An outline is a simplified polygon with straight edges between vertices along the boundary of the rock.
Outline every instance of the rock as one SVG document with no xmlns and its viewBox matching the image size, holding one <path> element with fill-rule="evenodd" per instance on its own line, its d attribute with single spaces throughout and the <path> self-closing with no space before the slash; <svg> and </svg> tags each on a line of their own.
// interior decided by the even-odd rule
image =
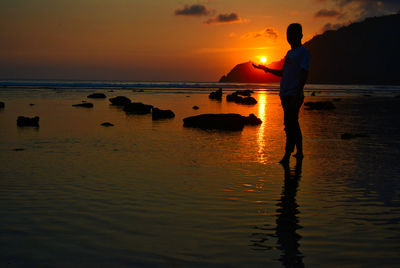
<svg viewBox="0 0 400 268">
<path fill-rule="evenodd" d="M 166 119 L 175 117 L 175 114 L 170 110 L 162 110 L 157 108 L 153 108 L 152 111 L 152 120 Z"/>
<path fill-rule="evenodd" d="M 253 105 L 257 104 L 257 100 L 256 100 L 252 97 L 244 97 L 246 98 L 242 98 L 239 102 L 235 102 L 238 103 L 248 105 Z"/>
<path fill-rule="evenodd" d="M 136 102 L 138 103 L 129 103 L 125 105 L 123 110 L 127 113 L 134 114 L 147 114 L 151 112 L 151 109 L 154 107 L 151 105 L 147 105 L 142 103 Z"/>
<path fill-rule="evenodd" d="M 214 129 L 223 130 L 238 131 L 242 130 L 245 124 L 245 118 L 239 114 L 201 114 L 203 115 L 194 116 L 183 119 L 185 127 L 191 127 L 205 129 Z"/>
<path fill-rule="evenodd" d="M 316 94 L 316 92 L 314 90 L 311 94 L 311 96 L 315 96 Z"/>
<path fill-rule="evenodd" d="M 4 108 L 5 107 L 5 103 L 4 102 L 0 102 L 0 109 Z"/>
<path fill-rule="evenodd" d="M 106 127 L 110 127 L 115 126 L 111 123 L 109 122 L 105 122 L 100 125 Z"/>
<path fill-rule="evenodd" d="M 262 124 L 262 120 L 258 118 L 253 114 L 248 115 L 250 116 L 244 117 L 245 122 L 244 120 L 244 124 L 246 125 L 258 125 Z"/>
<path fill-rule="evenodd" d="M 235 92 L 231 94 L 226 96 L 226 100 L 229 102 L 234 102 L 238 104 L 242 104 L 251 105 L 257 104 L 257 100 L 256 100 L 252 97 L 246 97 L 244 98 L 240 96 L 239 95 L 238 91 Z"/>
<path fill-rule="evenodd" d="M 310 110 L 330 110 L 335 109 L 335 107 L 333 103 L 329 101 L 321 101 L 317 102 L 307 102 L 303 104 L 308 108 L 305 109 Z"/>
<path fill-rule="evenodd" d="M 342 100 L 341 98 L 333 98 L 333 101 L 338 102 Z"/>
<path fill-rule="evenodd" d="M 197 110 L 200 108 L 197 106 L 193 106 L 192 109 Z"/>
<path fill-rule="evenodd" d="M 93 108 L 94 105 L 91 103 L 85 102 L 83 103 L 78 104 L 74 104 L 71 106 L 76 107 L 91 108 Z"/>
<path fill-rule="evenodd" d="M 214 92 L 212 92 L 209 94 L 209 98 L 212 99 L 218 100 L 222 100 L 222 96 L 223 92 L 222 93 L 222 88 L 219 89 Z"/>
<path fill-rule="evenodd" d="M 119 106 L 124 106 L 132 102 L 131 101 L 129 98 L 128 98 L 124 96 L 116 96 L 118 97 L 110 98 L 109 101 L 110 101 L 112 105 Z"/>
<path fill-rule="evenodd" d="M 23 151 L 26 149 L 22 148 L 16 148 L 14 149 L 12 150 L 17 152 L 18 151 Z"/>
<path fill-rule="evenodd" d="M 235 92 L 237 93 L 237 95 L 245 96 L 249 96 L 248 97 L 252 95 L 250 94 L 255 92 L 251 90 L 239 90 Z"/>
<path fill-rule="evenodd" d="M 95 93 L 88 95 L 87 98 L 99 99 L 103 99 L 106 98 L 106 95 L 102 93 Z"/>
<path fill-rule="evenodd" d="M 21 116 L 20 115 L 17 119 L 17 126 L 22 127 L 28 126 L 39 127 L 39 119 L 41 119 L 37 116 L 36 116 L 32 118 Z"/>
<path fill-rule="evenodd" d="M 238 96 L 239 95 L 235 92 L 226 96 L 226 100 L 229 102 L 235 102 L 240 99 L 242 99 L 242 97 Z"/>
<path fill-rule="evenodd" d="M 29 106 L 34 106 L 36 104 L 30 103 Z"/>
<path fill-rule="evenodd" d="M 341 139 L 352 139 L 360 137 L 367 137 L 369 136 L 365 134 L 361 134 L 357 133 L 355 134 L 349 133 L 344 133 L 341 135 Z"/>
</svg>

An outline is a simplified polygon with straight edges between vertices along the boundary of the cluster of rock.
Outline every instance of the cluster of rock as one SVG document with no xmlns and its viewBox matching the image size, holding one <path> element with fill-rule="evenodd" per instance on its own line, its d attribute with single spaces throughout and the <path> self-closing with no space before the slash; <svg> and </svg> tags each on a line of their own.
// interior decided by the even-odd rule
<svg viewBox="0 0 400 268">
<path fill-rule="evenodd" d="M 87 98 L 98 99 L 105 99 L 106 97 L 106 95 L 102 93 L 95 93 L 88 95 Z"/>
<path fill-rule="evenodd" d="M 330 110 L 335 109 L 335 108 L 334 104 L 330 101 L 319 101 L 317 102 L 308 102 L 304 103 L 304 106 L 306 106 L 305 110 Z"/>
<path fill-rule="evenodd" d="M 30 126 L 35 127 L 39 127 L 39 119 L 41 119 L 37 116 L 36 116 L 32 118 L 21 116 L 20 115 L 17 119 L 17 126 L 20 127 Z"/>
<path fill-rule="evenodd" d="M 5 107 L 5 103 L 4 102 L 0 102 L 0 109 L 4 108 Z"/>
<path fill-rule="evenodd" d="M 135 114 L 142 115 L 151 113 L 153 107 L 154 106 L 145 104 L 138 102 L 132 102 L 125 105 L 124 106 L 123 111 L 124 111 L 128 114 Z"/>
<path fill-rule="evenodd" d="M 92 99 L 105 99 L 106 97 L 106 95 L 102 93 L 93 93 L 89 95 L 88 94 L 87 98 Z M 78 104 L 74 104 L 71 106 L 75 107 L 92 108 L 94 107 L 93 103 L 89 103 L 85 101 L 81 101 L 83 102 Z"/>
<path fill-rule="evenodd" d="M 88 108 L 92 108 L 95 106 L 91 103 L 85 102 L 77 104 L 75 104 L 71 105 L 74 107 L 79 107 Z"/>
<path fill-rule="evenodd" d="M 251 93 L 253 93 L 253 91 L 249 90 L 240 90 L 226 96 L 226 100 L 229 102 L 234 102 L 238 104 L 253 105 L 257 104 L 257 100 L 252 97 L 251 98 Z"/>
<path fill-rule="evenodd" d="M 195 116 L 188 117 L 183 119 L 184 125 L 186 127 L 191 127 L 205 129 L 212 129 L 223 130 L 238 131 L 242 130 L 245 125 L 258 125 L 263 122 L 253 114 L 246 117 L 239 114 L 230 113 L 228 114 L 203 114 Z"/>
<path fill-rule="evenodd" d="M 133 114 L 142 115 L 152 113 L 152 120 L 166 119 L 175 117 L 175 114 L 170 110 L 162 110 L 151 105 L 140 103 L 142 102 L 133 102 L 128 98 L 124 96 L 118 96 L 116 97 L 108 99 L 111 103 L 111 105 L 123 107 L 123 111 L 124 111 L 128 114 Z"/>
<path fill-rule="evenodd" d="M 223 91 L 222 93 L 222 88 L 219 88 L 219 89 L 215 91 L 210 93 L 209 96 L 210 99 L 218 100 L 221 101 L 222 99 Z"/>
<path fill-rule="evenodd" d="M 109 97 L 109 101 L 110 101 L 112 105 L 117 106 L 124 106 L 132 102 L 131 101 L 129 98 L 128 98 L 124 96 L 116 96 L 118 97 L 110 98 Z"/>
<path fill-rule="evenodd" d="M 111 123 L 109 122 L 105 122 L 100 125 L 106 127 L 110 127 L 115 126 Z"/>
</svg>

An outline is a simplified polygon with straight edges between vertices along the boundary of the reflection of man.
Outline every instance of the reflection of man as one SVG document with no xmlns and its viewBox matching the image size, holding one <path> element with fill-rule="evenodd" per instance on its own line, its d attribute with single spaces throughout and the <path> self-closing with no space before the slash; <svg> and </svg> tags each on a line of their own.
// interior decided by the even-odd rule
<svg viewBox="0 0 400 268">
<path fill-rule="evenodd" d="M 296 22 L 288 26 L 287 31 L 287 40 L 292 49 L 287 52 L 282 70 L 278 70 L 270 69 L 262 65 L 252 65 L 255 67 L 278 76 L 282 77 L 280 85 L 280 94 L 281 102 L 284 112 L 284 121 L 286 136 L 285 154 L 280 163 L 285 163 L 289 162 L 290 156 L 296 146 L 297 151 L 294 156 L 298 158 L 303 158 L 302 135 L 298 119 L 299 111 L 304 100 L 304 94 L 303 90 L 307 77 L 309 68 L 310 54 L 308 50 L 300 43 L 303 36 L 302 31 L 302 26 Z"/>
<path fill-rule="evenodd" d="M 299 268 L 304 268 L 303 260 L 303 256 L 300 250 L 300 243 L 301 235 L 297 233 L 297 230 L 301 228 L 298 215 L 300 213 L 298 208 L 299 206 L 296 200 L 296 196 L 301 176 L 302 162 L 302 158 L 297 158 L 295 169 L 291 170 L 288 162 L 283 163 L 285 177 L 281 197 L 278 204 L 276 224 L 277 222 L 276 233 L 278 240 L 279 247 L 277 247 L 283 251 L 280 260 L 284 267 Z"/>
</svg>

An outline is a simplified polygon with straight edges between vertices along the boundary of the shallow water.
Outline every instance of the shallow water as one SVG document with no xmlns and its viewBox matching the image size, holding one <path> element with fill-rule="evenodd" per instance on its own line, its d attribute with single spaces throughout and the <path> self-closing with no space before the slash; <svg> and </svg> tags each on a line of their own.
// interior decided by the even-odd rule
<svg viewBox="0 0 400 268">
<path fill-rule="evenodd" d="M 0 266 L 23 267 L 150 267 L 302 267 L 396 267 L 400 260 L 400 211 L 399 160 L 400 152 L 399 99 L 388 96 L 341 95 L 334 111 L 301 111 L 301 123 L 304 139 L 305 158 L 296 171 L 294 159 L 287 170 L 277 163 L 282 155 L 284 146 L 283 117 L 278 96 L 261 91 L 253 95 L 260 103 L 250 107 L 231 103 L 211 101 L 203 91 L 150 91 L 141 92 L 96 90 L 111 96 L 122 95 L 164 109 L 172 109 L 177 116 L 173 119 L 152 122 L 150 115 L 128 116 L 118 108 L 110 106 L 107 100 L 92 100 L 94 109 L 75 108 L 70 105 L 84 101 L 91 90 L 40 90 L 17 89 L 0 92 L 0 100 L 7 104 L 0 112 L 0 205 L 2 213 L 0 224 Z M 183 128 L 183 117 L 204 113 L 222 113 L 233 112 L 245 115 L 253 113 L 264 121 L 259 127 L 246 127 L 240 132 L 222 132 Z M 40 116 L 40 128 L 16 128 L 17 115 Z M 369 137 L 350 140 L 340 140 L 343 132 L 366 133 Z M 305 101 L 331 99 L 332 96 L 307 97 Z M 107 129 L 99 125 L 106 120 L 116 125 Z M 195 104 L 201 108 L 196 111 L 192 109 Z"/>
</svg>

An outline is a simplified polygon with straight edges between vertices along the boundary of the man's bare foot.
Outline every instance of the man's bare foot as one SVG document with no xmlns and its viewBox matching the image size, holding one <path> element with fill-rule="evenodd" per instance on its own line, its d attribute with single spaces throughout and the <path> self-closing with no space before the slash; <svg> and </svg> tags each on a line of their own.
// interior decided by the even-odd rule
<svg viewBox="0 0 400 268">
<path fill-rule="evenodd" d="M 303 153 L 296 153 L 296 154 L 292 156 L 298 159 L 303 159 L 304 157 Z"/>
<path fill-rule="evenodd" d="M 290 159 L 290 154 L 288 155 L 289 154 L 285 154 L 283 158 L 278 162 L 281 164 L 288 164 Z"/>
</svg>

